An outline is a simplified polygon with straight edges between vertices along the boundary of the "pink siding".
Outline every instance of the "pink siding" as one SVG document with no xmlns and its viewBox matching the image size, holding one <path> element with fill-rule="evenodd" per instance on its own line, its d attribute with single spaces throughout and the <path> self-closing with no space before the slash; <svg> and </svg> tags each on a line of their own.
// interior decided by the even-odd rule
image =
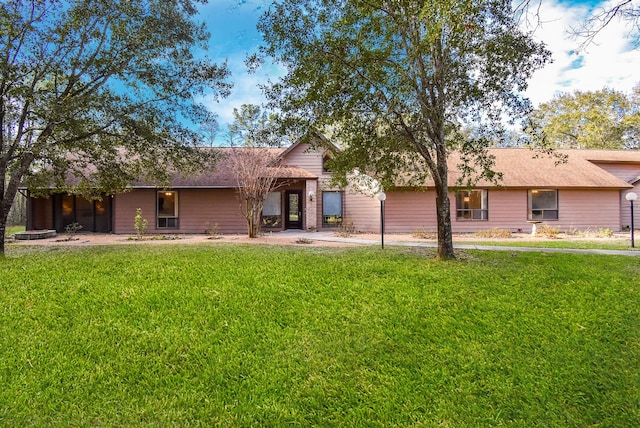
<svg viewBox="0 0 640 428">
<path fill-rule="evenodd" d="M 627 228 L 625 227 L 630 227 L 631 221 L 630 202 L 626 200 L 626 194 L 630 192 L 634 192 L 640 197 L 640 183 L 637 183 L 633 189 L 623 190 L 620 195 L 621 213 L 621 226 Z M 637 200 L 634 204 L 634 228 L 639 230 L 640 226 L 640 200 Z"/>
<path fill-rule="evenodd" d="M 628 163 L 605 163 L 593 162 L 598 166 L 613 175 L 627 182 L 637 178 L 640 176 L 640 164 Z"/>
<path fill-rule="evenodd" d="M 618 202 L 618 190 L 561 190 L 559 192 L 559 220 L 545 222 L 562 230 L 607 228 L 616 231 L 620 230 L 620 208 Z M 456 219 L 455 193 L 449 193 L 453 233 L 462 233 L 495 228 L 513 231 L 530 232 L 531 226 L 527 221 L 527 190 L 489 190 L 488 197 L 489 221 L 468 221 Z M 434 190 L 426 191 L 401 191 L 387 192 L 387 199 L 385 205 L 385 230 L 390 233 L 411 232 L 419 230 L 436 231 L 437 226 Z M 368 230 L 356 223 L 356 230 Z"/>
<path fill-rule="evenodd" d="M 356 231 L 363 232 L 376 232 L 380 230 L 380 203 L 375 197 L 356 192 L 348 188 L 344 193 L 344 202 L 343 209 L 345 218 L 349 219 L 352 221 Z"/>
<path fill-rule="evenodd" d="M 435 201 L 435 193 L 431 190 L 425 191 L 400 191 L 386 192 L 387 196 L 385 203 L 385 231 L 390 233 L 403 232 L 410 232 L 422 229 L 435 231 L 437 227 Z"/>
<path fill-rule="evenodd" d="M 246 223 L 240 212 L 238 201 L 233 189 L 178 189 L 178 207 L 179 229 L 156 229 L 156 189 L 143 189 L 120 194 L 115 197 L 114 212 L 114 233 L 135 233 L 134 222 L 136 208 L 142 208 L 144 217 L 148 220 L 148 233 L 204 233 L 207 223 L 218 224 L 221 233 L 244 233 L 246 229 Z"/>
<path fill-rule="evenodd" d="M 322 159 L 324 151 L 322 148 L 314 149 L 310 149 L 309 144 L 299 144 L 292 149 L 286 156 L 286 163 L 293 166 L 297 166 L 306 170 L 320 178 L 331 178 L 331 173 L 323 171 Z"/>
</svg>

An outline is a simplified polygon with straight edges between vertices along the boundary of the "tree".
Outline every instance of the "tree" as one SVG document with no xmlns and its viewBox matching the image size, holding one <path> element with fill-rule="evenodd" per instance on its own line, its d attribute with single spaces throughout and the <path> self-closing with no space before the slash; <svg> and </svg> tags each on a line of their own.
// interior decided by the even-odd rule
<svg viewBox="0 0 640 428">
<path fill-rule="evenodd" d="M 640 114 L 640 105 L 634 105 L 633 99 L 619 91 L 605 88 L 597 91 L 576 91 L 555 96 L 551 101 L 541 104 L 532 116 L 532 121 L 552 146 L 562 148 L 621 149 L 638 147 L 636 136 L 638 132 L 638 121 Z"/>
<path fill-rule="evenodd" d="M 491 169 L 493 162 L 485 149 L 491 143 L 502 140 L 504 133 L 504 117 L 516 119 L 530 112 L 530 102 L 518 94 L 526 88 L 526 79 L 549 59 L 549 52 L 519 29 L 509 0 L 467 0 L 452 2 L 448 0 L 414 1 L 352 0 L 321 0 L 314 2 L 299 0 L 282 0 L 273 5 L 262 17 L 259 25 L 266 42 L 261 54 L 273 56 L 287 68 L 287 74 L 268 91 L 289 123 L 298 123 L 313 131 L 328 132 L 342 150 L 334 160 L 334 174 L 344 183 L 346 174 L 354 168 L 373 174 L 388 188 L 394 187 L 398 175 L 420 181 L 427 172 L 435 182 L 439 258 L 444 259 L 454 258 L 448 190 L 448 158 L 451 150 L 460 150 L 467 175 L 496 179 L 497 175 Z M 475 129 L 473 133 L 464 133 L 469 128 Z"/>
<path fill-rule="evenodd" d="M 590 44 L 594 42 L 597 37 L 614 19 L 618 19 L 628 24 L 632 29 L 629 33 L 629 37 L 637 47 L 640 42 L 640 5 L 632 0 L 618 0 L 611 2 L 607 2 L 595 9 L 589 18 L 576 27 L 570 29 L 571 34 L 581 41 L 581 48 L 585 48 Z"/>
<path fill-rule="evenodd" d="M 259 235 L 261 228 L 261 217 L 265 199 L 268 193 L 273 191 L 284 183 L 277 183 L 282 169 L 277 152 L 272 149 L 264 147 L 244 147 L 240 148 L 232 148 L 228 158 L 229 165 L 235 177 L 237 191 L 241 212 L 247 223 L 248 238 L 254 238 Z"/>
<path fill-rule="evenodd" d="M 240 109 L 234 108 L 233 112 L 234 120 L 229 126 L 229 131 L 228 138 L 230 146 L 235 146 L 239 141 L 243 146 L 253 147 L 270 146 L 277 147 L 281 147 L 286 139 L 281 137 L 276 131 L 275 115 L 262 110 L 260 106 L 249 104 L 243 104 Z"/>
<path fill-rule="evenodd" d="M 202 162 L 203 151 L 194 150 L 198 139 L 197 132 L 190 131 L 185 123 L 191 120 L 196 123 L 205 122 L 211 115 L 201 106 L 193 102 L 194 97 L 206 90 L 223 97 L 228 91 L 226 65 L 217 66 L 204 57 L 196 58 L 194 49 L 204 48 L 209 36 L 203 27 L 190 19 L 197 13 L 194 0 L 163 1 L 159 0 L 8 0 L 0 4 L 0 198 L 0 252 L 4 253 L 4 235 L 7 217 L 20 183 L 26 183 L 33 189 L 54 186 L 96 197 L 102 192 L 123 189 L 132 178 L 167 179 L 170 167 L 186 171 Z M 67 176 L 76 176 L 77 184 L 72 190 L 67 187 Z"/>
<path fill-rule="evenodd" d="M 277 180 L 283 170 L 278 157 L 279 152 L 269 148 L 269 146 L 278 146 L 274 131 L 273 118 L 267 112 L 263 112 L 259 106 L 248 104 L 243 104 L 240 110 L 233 108 L 234 121 L 229 125 L 229 142 L 232 147 L 239 143 L 244 147 L 231 150 L 229 157 L 229 164 L 234 174 L 241 212 L 247 223 L 248 236 L 252 238 L 257 237 L 261 228 L 261 217 L 265 199 L 268 193 L 273 191 L 285 184 Z"/>
</svg>

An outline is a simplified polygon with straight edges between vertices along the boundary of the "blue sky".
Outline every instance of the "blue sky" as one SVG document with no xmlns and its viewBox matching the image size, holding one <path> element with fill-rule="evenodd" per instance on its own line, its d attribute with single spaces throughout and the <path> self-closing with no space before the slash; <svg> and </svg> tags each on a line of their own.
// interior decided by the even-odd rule
<svg viewBox="0 0 640 428">
<path fill-rule="evenodd" d="M 576 53 L 578 42 L 570 39 L 566 30 L 582 21 L 594 10 L 607 3 L 592 0 L 572 1 L 542 0 L 540 11 L 541 25 L 535 30 L 535 37 L 545 42 L 553 54 L 554 62 L 536 73 L 530 81 L 527 96 L 536 104 L 550 100 L 554 94 L 578 90 L 597 90 L 606 87 L 628 92 L 640 81 L 640 50 L 634 50 L 626 36 L 630 30 L 623 22 L 614 20 L 584 52 Z M 218 102 L 208 99 L 204 100 L 205 104 L 218 115 L 222 126 L 231 121 L 233 108 L 238 108 L 243 104 L 261 104 L 264 100 L 258 87 L 259 83 L 278 76 L 281 72 L 276 66 L 266 65 L 254 74 L 248 74 L 243 61 L 247 54 L 255 51 L 260 44 L 261 38 L 255 27 L 260 16 L 269 6 L 271 0 L 209 0 L 208 4 L 201 8 L 201 19 L 205 21 L 212 36 L 209 45 L 208 55 L 218 62 L 227 60 L 232 73 L 231 80 L 234 86 L 231 96 Z"/>
</svg>

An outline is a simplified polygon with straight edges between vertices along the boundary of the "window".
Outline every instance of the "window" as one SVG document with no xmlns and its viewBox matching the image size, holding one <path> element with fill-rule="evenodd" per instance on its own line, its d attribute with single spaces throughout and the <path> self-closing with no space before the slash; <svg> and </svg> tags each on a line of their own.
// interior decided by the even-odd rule
<svg viewBox="0 0 640 428">
<path fill-rule="evenodd" d="M 557 190 L 533 189 L 528 192 L 528 219 L 532 221 L 539 220 L 558 220 L 558 194 Z"/>
<path fill-rule="evenodd" d="M 323 172 L 332 172 L 330 165 L 332 158 L 332 157 L 328 152 L 323 155 L 322 163 L 323 165 Z"/>
<path fill-rule="evenodd" d="M 472 190 L 468 191 L 458 191 L 456 194 L 456 216 L 457 220 L 465 221 L 466 220 L 472 221 L 477 220 L 488 220 L 488 203 L 487 190 Z"/>
<path fill-rule="evenodd" d="M 178 195 L 177 191 L 159 191 L 157 194 L 157 228 L 161 229 L 166 228 L 178 228 Z"/>
<path fill-rule="evenodd" d="M 342 206 L 342 192 L 323 192 L 322 195 L 322 222 L 324 226 L 336 226 L 341 224 L 343 219 Z"/>
<path fill-rule="evenodd" d="M 266 195 L 263 207 L 262 214 L 262 226 L 265 227 L 275 228 L 276 227 L 281 227 L 282 223 L 281 206 L 281 192 L 271 192 Z"/>
</svg>

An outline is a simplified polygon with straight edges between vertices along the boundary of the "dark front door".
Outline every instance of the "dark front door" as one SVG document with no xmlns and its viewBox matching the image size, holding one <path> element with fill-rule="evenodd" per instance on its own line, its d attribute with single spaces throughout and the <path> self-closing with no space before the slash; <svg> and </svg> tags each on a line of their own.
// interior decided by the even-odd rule
<svg viewBox="0 0 640 428">
<path fill-rule="evenodd" d="M 285 229 L 302 229 L 302 190 L 290 190 L 286 192 L 285 207 Z"/>
</svg>

